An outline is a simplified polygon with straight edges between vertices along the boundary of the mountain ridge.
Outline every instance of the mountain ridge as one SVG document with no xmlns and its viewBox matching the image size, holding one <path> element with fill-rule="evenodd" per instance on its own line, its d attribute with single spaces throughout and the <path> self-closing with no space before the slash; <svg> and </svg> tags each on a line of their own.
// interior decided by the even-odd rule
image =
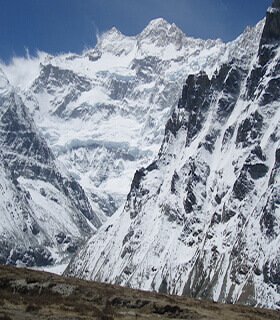
<svg viewBox="0 0 280 320">
<path fill-rule="evenodd" d="M 279 79 L 277 75 L 279 64 L 279 41 L 273 41 L 274 33 L 267 32 L 279 17 L 279 12 L 269 10 L 265 24 L 254 53 L 244 60 L 241 55 L 236 55 L 219 67 L 212 77 L 204 72 L 188 76 L 178 104 L 173 110 L 165 128 L 165 135 L 158 157 L 151 165 L 136 171 L 124 209 L 100 229 L 97 235 L 92 237 L 68 267 L 66 273 L 89 279 L 120 284 L 131 287 L 170 293 L 183 294 L 223 302 L 242 303 L 279 309 L 280 298 L 279 281 L 279 182 L 278 154 L 279 150 Z"/>
<path fill-rule="evenodd" d="M 234 54 L 242 55 L 244 62 L 256 49 L 256 44 L 262 22 L 254 28 L 247 30 L 244 36 L 227 45 L 215 40 L 207 41 L 186 37 L 180 29 L 162 19 L 155 19 L 140 34 L 132 37 L 123 35 L 115 29 L 102 35 L 95 48 L 86 51 L 81 55 L 66 54 L 52 57 L 41 53 L 37 67 L 29 68 L 39 73 L 27 88 L 19 88 L 18 92 L 33 116 L 36 124 L 46 139 L 56 158 L 57 165 L 63 168 L 64 172 L 77 179 L 85 191 L 101 221 L 105 220 L 123 205 L 135 170 L 153 160 L 160 147 L 164 132 L 164 125 L 177 101 L 186 74 L 197 72 L 204 70 L 211 75 L 217 66 Z M 168 35 L 168 29 L 180 35 L 178 39 Z M 15 79 L 15 68 L 3 69 L 13 73 Z M 120 181 L 117 176 L 121 176 L 122 190 L 118 186 Z M 163 32 L 157 32 L 160 25 Z M 20 83 L 19 79 L 13 82 Z M 21 69 L 20 65 L 16 68 Z"/>
</svg>

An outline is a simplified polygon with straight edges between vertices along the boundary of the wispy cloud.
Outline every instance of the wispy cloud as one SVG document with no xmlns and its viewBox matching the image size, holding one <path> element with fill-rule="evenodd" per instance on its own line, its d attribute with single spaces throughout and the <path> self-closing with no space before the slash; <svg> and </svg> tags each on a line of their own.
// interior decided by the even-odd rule
<svg viewBox="0 0 280 320">
<path fill-rule="evenodd" d="M 25 52 L 26 52 L 24 57 L 20 57 L 14 56 L 9 63 L 0 62 L 0 67 L 3 71 L 7 77 L 10 83 L 15 87 L 21 87 L 21 89 L 24 89 L 31 85 L 31 82 L 39 75 L 40 71 L 40 62 L 42 62 L 47 55 L 46 53 L 38 51 L 35 56 L 31 56 L 28 48 L 25 48 Z"/>
</svg>

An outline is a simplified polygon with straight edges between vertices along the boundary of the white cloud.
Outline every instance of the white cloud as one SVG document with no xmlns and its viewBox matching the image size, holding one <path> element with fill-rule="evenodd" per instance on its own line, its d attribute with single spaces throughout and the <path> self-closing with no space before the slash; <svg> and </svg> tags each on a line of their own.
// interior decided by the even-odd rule
<svg viewBox="0 0 280 320">
<path fill-rule="evenodd" d="M 15 87 L 20 87 L 21 89 L 25 89 L 30 86 L 31 82 L 39 75 L 40 69 L 40 62 L 42 62 L 47 55 L 46 53 L 38 51 L 35 57 L 31 57 L 27 48 L 25 57 L 13 57 L 8 64 L 0 63 L 0 67 L 6 75 L 10 83 Z"/>
</svg>

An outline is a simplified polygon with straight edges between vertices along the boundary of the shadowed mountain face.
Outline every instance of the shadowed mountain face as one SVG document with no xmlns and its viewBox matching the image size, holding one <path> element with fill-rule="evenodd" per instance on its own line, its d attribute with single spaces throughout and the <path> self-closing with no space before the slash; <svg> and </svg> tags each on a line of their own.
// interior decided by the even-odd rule
<svg viewBox="0 0 280 320">
<path fill-rule="evenodd" d="M 24 264 L 28 266 L 41 266 L 50 265 L 71 256 L 80 244 L 87 236 L 95 231 L 100 225 L 100 221 L 94 213 L 82 188 L 77 182 L 62 174 L 56 165 L 54 157 L 45 140 L 38 131 L 31 116 L 22 101 L 3 74 L 0 74 L 0 128 L 1 132 L 0 141 L 0 209 L 1 213 L 0 230 L 0 263 L 19 264 Z"/>
<path fill-rule="evenodd" d="M 40 320 L 49 319 L 58 320 L 73 319 L 97 319 L 102 320 L 133 319 L 168 319 L 213 320 L 237 320 L 241 319 L 268 320 L 279 320 L 279 314 L 274 311 L 255 309 L 243 306 L 221 305 L 209 302 L 145 292 L 115 286 L 84 281 L 76 279 L 59 277 L 51 274 L 22 269 L 17 269 L 9 267 L 0 267 L 0 320 L 27 320 L 36 319 Z"/>
<path fill-rule="evenodd" d="M 150 166 L 138 170 L 134 177 L 124 210 L 116 216 L 95 235 L 79 253 L 68 267 L 67 274 L 144 289 L 168 293 L 182 294 L 224 302 L 248 304 L 280 309 L 280 173 L 279 165 L 280 131 L 280 69 L 279 24 L 280 18 L 279 1 L 274 1 L 268 13 L 257 51 L 247 60 L 236 56 L 220 66 L 211 78 L 204 72 L 188 76 L 180 100 L 167 122 L 163 142 L 157 158 Z"/>
</svg>

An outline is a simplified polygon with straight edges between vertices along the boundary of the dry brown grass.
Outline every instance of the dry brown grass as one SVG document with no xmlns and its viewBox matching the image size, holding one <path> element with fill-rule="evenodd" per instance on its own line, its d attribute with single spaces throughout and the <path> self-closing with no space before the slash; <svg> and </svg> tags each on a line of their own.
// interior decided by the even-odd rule
<svg viewBox="0 0 280 320">
<path fill-rule="evenodd" d="M 27 320 L 31 319 L 65 320 L 91 319 L 110 320 L 120 319 L 125 320 L 164 319 L 209 320 L 269 320 L 280 320 L 280 314 L 276 311 L 259 309 L 236 305 L 225 305 L 173 296 L 151 293 L 110 285 L 85 281 L 73 278 L 66 278 L 47 273 L 15 268 L 0 265 L 0 320 Z"/>
</svg>

